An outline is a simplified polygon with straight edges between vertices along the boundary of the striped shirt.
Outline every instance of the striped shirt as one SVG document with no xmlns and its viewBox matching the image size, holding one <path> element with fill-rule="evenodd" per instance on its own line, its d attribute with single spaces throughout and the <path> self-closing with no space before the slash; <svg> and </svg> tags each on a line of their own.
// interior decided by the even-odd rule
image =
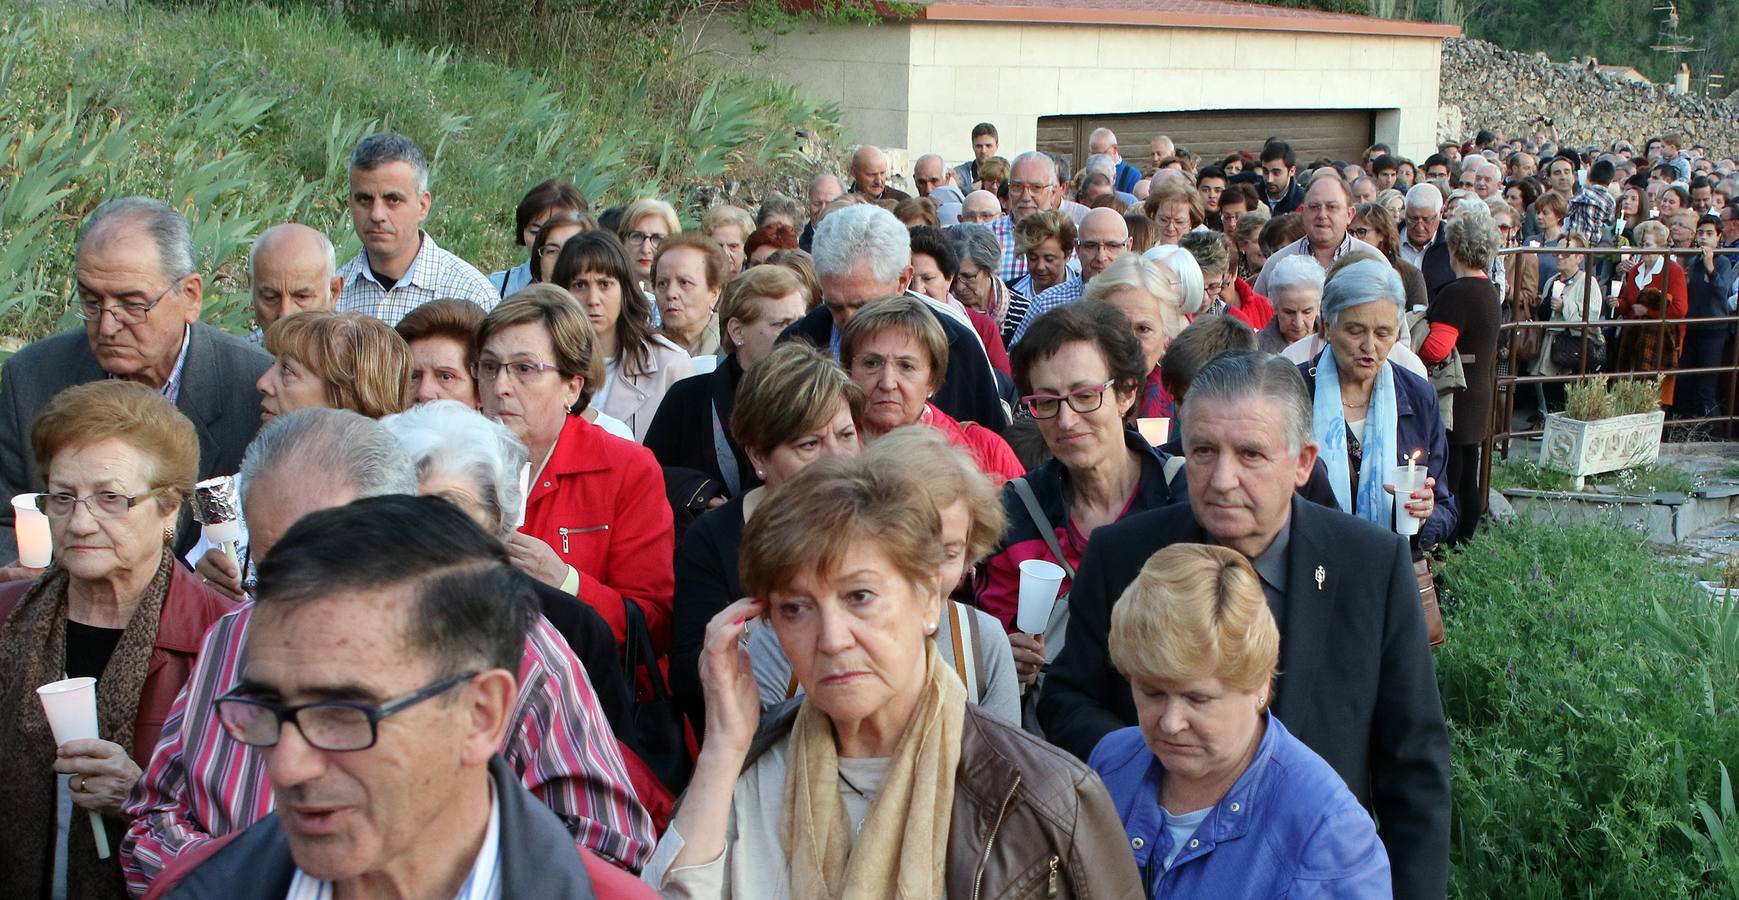
<svg viewBox="0 0 1739 900">
<path fill-rule="evenodd" d="M 468 874 L 454 900 L 501 900 L 500 855 L 499 837 L 500 823 L 500 807 L 492 798 L 490 815 L 483 842 Z M 335 884 L 308 875 L 298 868 L 293 876 L 286 900 L 335 900 Z"/>
<path fill-rule="evenodd" d="M 459 257 L 439 247 L 427 232 L 420 232 L 421 245 L 408 270 L 387 290 L 372 270 L 365 249 L 338 271 L 345 280 L 336 305 L 341 312 L 364 312 L 393 326 L 414 308 L 437 299 L 458 298 L 474 301 L 487 312 L 493 309 L 499 299 L 497 290 L 482 273 Z"/>
<path fill-rule="evenodd" d="M 1027 274 L 1027 263 L 1024 256 L 1016 252 L 1015 226 L 1010 216 L 1005 215 L 990 222 L 987 226 L 995 235 L 1001 247 L 1002 255 L 999 274 L 1004 283 L 1011 283 Z"/>
<path fill-rule="evenodd" d="M 120 852 L 130 892 L 140 896 L 170 859 L 208 840 L 245 829 L 271 812 L 274 805 L 263 754 L 226 736 L 216 716 L 212 701 L 239 683 L 251 605 L 225 615 L 207 631 L 195 667 L 170 710 L 149 765 L 123 807 L 123 816 L 131 821 Z M 637 873 L 656 843 L 651 820 L 632 789 L 619 749 L 582 667 L 563 640 L 543 618 L 528 636 L 519 674 L 519 697 L 500 753 L 536 797 L 562 818 L 579 845 Z"/>
<path fill-rule="evenodd" d="M 1083 296 L 1085 283 L 1078 273 L 1068 270 L 1064 281 L 1040 292 L 1034 297 L 1013 329 L 1011 338 L 1006 342 L 1012 346 L 1021 340 L 1032 323 L 1046 312 L 1077 301 Z M 1032 285 L 1030 275 L 1016 285 L 1015 291 L 1030 295 Z M 1009 321 L 1013 321 L 1013 304 L 1011 300 L 1011 311 L 1005 322 L 1005 331 Z"/>
</svg>

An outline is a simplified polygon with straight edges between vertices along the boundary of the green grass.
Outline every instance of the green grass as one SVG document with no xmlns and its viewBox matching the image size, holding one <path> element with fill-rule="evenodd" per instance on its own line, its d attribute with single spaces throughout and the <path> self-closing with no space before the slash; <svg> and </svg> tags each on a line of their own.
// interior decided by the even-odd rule
<svg viewBox="0 0 1739 900">
<path fill-rule="evenodd" d="M 1700 486 L 1696 477 L 1674 467 L 1657 463 L 1590 477 L 1586 480 L 1589 485 L 1611 485 L 1628 495 L 1645 495 L 1663 492 L 1689 493 Z M 1513 458 L 1495 462 L 1492 475 L 1492 486 L 1499 490 L 1514 488 L 1545 491 L 1574 491 L 1574 478 L 1531 460 Z"/>
<path fill-rule="evenodd" d="M 1528 523 L 1492 526 L 1441 564 L 1448 641 L 1435 655 L 1452 742 L 1452 896 L 1468 898 L 1729 897 L 1739 869 L 1719 848 L 1739 818 L 1719 814 L 1722 770 L 1739 767 L 1739 611 L 1703 600 L 1690 581 L 1691 570 L 1667 559 L 1623 529 L 1594 526 L 1546 527 Z M 1715 823 L 1693 802 L 1699 799 L 1709 804 Z"/>
<path fill-rule="evenodd" d="M 0 16 L 0 334 L 28 340 L 69 324 L 70 252 L 77 223 L 104 198 L 137 192 L 163 198 L 189 215 L 208 284 L 208 321 L 236 331 L 245 326 L 245 248 L 260 228 L 278 221 L 303 221 L 330 234 L 346 259 L 358 247 L 342 204 L 347 154 L 360 134 L 386 126 L 416 138 L 431 160 L 434 203 L 428 227 L 439 242 L 487 272 L 519 261 L 511 236 L 513 208 L 527 187 L 547 177 L 569 177 L 600 207 L 655 193 L 693 212 L 706 190 L 799 177 L 814 167 L 804 135 L 825 139 L 837 132 L 837 111 L 800 100 L 789 88 L 698 58 L 671 58 L 655 69 L 644 64 L 650 42 L 601 29 L 590 67 L 551 77 L 489 61 L 476 52 L 432 48 L 349 23 L 315 7 L 211 3 L 169 9 L 136 3 L 130 10 L 8 4 Z"/>
</svg>

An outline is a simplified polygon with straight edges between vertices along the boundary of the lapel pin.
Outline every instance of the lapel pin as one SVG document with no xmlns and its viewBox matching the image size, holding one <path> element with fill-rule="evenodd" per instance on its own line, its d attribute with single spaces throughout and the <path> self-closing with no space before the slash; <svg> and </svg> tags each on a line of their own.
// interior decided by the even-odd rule
<svg viewBox="0 0 1739 900">
<path fill-rule="evenodd" d="M 1320 565 L 1315 570 L 1314 577 L 1318 590 L 1322 592 L 1326 577 L 1326 572 L 1324 567 Z"/>
</svg>

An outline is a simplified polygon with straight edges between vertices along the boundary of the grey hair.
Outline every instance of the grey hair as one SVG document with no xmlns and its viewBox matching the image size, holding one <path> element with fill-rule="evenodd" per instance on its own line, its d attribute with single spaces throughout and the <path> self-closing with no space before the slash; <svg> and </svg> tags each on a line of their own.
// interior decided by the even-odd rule
<svg viewBox="0 0 1739 900">
<path fill-rule="evenodd" d="M 1487 208 L 1483 202 L 1470 202 L 1459 205 L 1455 216 L 1446 224 L 1445 242 L 1453 258 L 1457 258 L 1470 267 L 1483 270 L 1489 267 L 1500 242 L 1496 225 Z"/>
<path fill-rule="evenodd" d="M 455 400 L 436 400 L 381 419 L 380 424 L 398 440 L 412 460 L 420 482 L 434 475 L 453 476 L 477 487 L 479 498 L 494 524 L 493 534 L 504 541 L 517 529 L 516 515 L 523 502 L 518 477 L 529 456 L 526 446 L 505 426 Z"/>
<path fill-rule="evenodd" d="M 846 185 L 843 179 L 838 175 L 829 171 L 821 171 L 812 176 L 808 184 L 808 188 L 811 192 L 816 185 L 820 183 L 824 180 L 831 180 L 838 186 L 842 194 L 846 191 Z"/>
<path fill-rule="evenodd" d="M 101 204 L 87 217 L 77 236 L 75 260 L 89 241 L 105 239 L 109 230 L 127 227 L 142 228 L 156 246 L 161 271 L 172 283 L 195 273 L 194 253 L 190 225 L 183 215 L 163 202 L 149 197 L 135 195 L 118 198 Z"/>
<path fill-rule="evenodd" d="M 246 449 L 239 474 L 245 493 L 252 490 L 266 473 L 293 467 L 318 474 L 325 485 L 340 484 L 352 487 L 357 498 L 394 494 L 416 494 L 418 482 L 415 466 L 401 444 L 380 423 L 349 410 L 310 407 L 279 416 L 262 428 Z"/>
<path fill-rule="evenodd" d="M 977 268 L 998 272 L 1001 261 L 1001 247 L 994 233 L 989 227 L 979 224 L 965 223 L 952 226 L 945 230 L 953 249 L 960 260 L 970 260 Z"/>
<path fill-rule="evenodd" d="M 1176 277 L 1180 288 L 1179 309 L 1186 315 L 1194 315 L 1206 309 L 1205 280 L 1199 264 L 1190 252 L 1177 245 L 1157 245 L 1144 252 L 1143 257 L 1157 263 Z"/>
<path fill-rule="evenodd" d="M 429 167 L 420 148 L 409 138 L 396 132 L 386 131 L 365 136 L 356 146 L 350 160 L 350 169 L 368 171 L 395 162 L 405 162 L 416 171 L 418 193 L 426 191 L 429 178 Z"/>
<path fill-rule="evenodd" d="M 1191 381 L 1180 411 L 1186 443 L 1193 411 L 1204 399 L 1235 402 L 1257 398 L 1273 401 L 1287 419 L 1282 426 L 1290 454 L 1297 454 L 1311 441 L 1312 401 L 1296 365 L 1283 357 L 1255 350 L 1225 352 L 1213 358 L 1197 372 Z"/>
<path fill-rule="evenodd" d="M 1320 296 L 1325 287 L 1325 272 L 1312 256 L 1305 254 L 1293 254 L 1276 261 L 1269 275 L 1268 289 L 1271 297 L 1285 290 L 1305 288 L 1313 290 Z"/>
<path fill-rule="evenodd" d="M 1115 166 L 1108 154 L 1096 154 L 1088 157 L 1084 167 L 1085 173 L 1095 173 L 1104 174 L 1109 178 L 1115 176 Z"/>
<path fill-rule="evenodd" d="M 1048 173 L 1046 185 L 1059 185 L 1058 167 L 1055 159 L 1040 151 L 1028 151 L 1018 155 L 1011 161 L 1009 169 L 1011 181 L 1014 172 L 1017 168 L 1028 162 L 1039 161 L 1044 163 Z"/>
<path fill-rule="evenodd" d="M 319 237 L 319 244 L 322 248 L 325 265 L 323 278 L 330 281 L 336 271 L 336 264 L 335 247 L 326 235 L 316 230 L 315 234 Z M 248 256 L 248 274 L 251 282 L 255 277 L 257 253 L 267 234 L 272 229 L 268 228 L 260 233 L 250 245 Z"/>
<path fill-rule="evenodd" d="M 860 262 L 868 262 L 871 275 L 879 284 L 895 282 L 911 263 L 910 232 L 891 212 L 873 204 L 857 204 L 828 214 L 816 228 L 813 238 L 813 265 L 818 279 L 845 276 Z"/>
<path fill-rule="evenodd" d="M 1340 269 L 1322 290 L 1321 315 L 1329 325 L 1335 324 L 1340 314 L 1348 308 L 1385 300 L 1395 306 L 1398 328 L 1404 304 L 1405 289 L 1395 269 L 1384 259 L 1361 259 Z"/>
<path fill-rule="evenodd" d="M 1406 194 L 1406 209 L 1414 209 L 1429 210 L 1435 212 L 1440 211 L 1444 203 L 1443 195 L 1436 185 L 1423 181 L 1409 188 Z"/>
<path fill-rule="evenodd" d="M 1117 143 L 1115 134 L 1111 129 L 1104 127 L 1099 127 L 1090 133 L 1087 144 L 1089 148 L 1095 143 L 1101 140 L 1107 140 L 1113 143 Z"/>
</svg>

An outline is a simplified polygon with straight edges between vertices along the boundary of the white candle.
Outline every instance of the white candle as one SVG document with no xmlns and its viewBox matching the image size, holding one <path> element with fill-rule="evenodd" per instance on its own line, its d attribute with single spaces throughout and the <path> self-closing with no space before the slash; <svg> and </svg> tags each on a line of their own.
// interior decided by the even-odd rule
<svg viewBox="0 0 1739 900">
<path fill-rule="evenodd" d="M 527 510 L 529 502 L 529 495 L 531 479 L 531 465 L 528 461 L 522 467 L 519 477 L 519 485 L 521 496 L 521 503 L 515 527 L 522 527 L 525 523 Z"/>
<path fill-rule="evenodd" d="M 11 500 L 14 511 L 15 529 L 19 565 L 31 568 L 44 568 L 50 564 L 52 557 L 52 539 L 48 518 L 35 505 L 38 494 L 28 493 L 16 496 Z"/>
</svg>

